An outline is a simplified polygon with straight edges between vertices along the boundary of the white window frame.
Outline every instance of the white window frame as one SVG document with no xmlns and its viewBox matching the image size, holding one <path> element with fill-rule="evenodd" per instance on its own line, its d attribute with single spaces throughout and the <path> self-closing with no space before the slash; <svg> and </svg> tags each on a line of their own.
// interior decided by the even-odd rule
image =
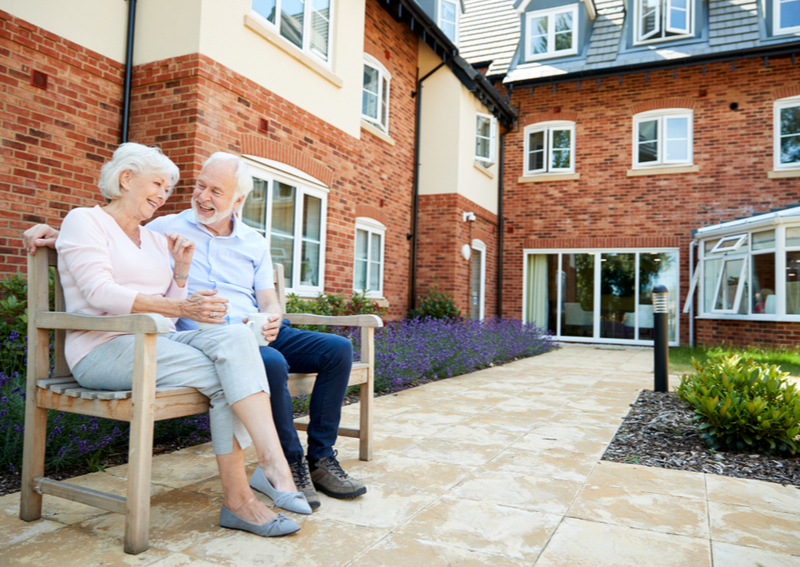
<svg viewBox="0 0 800 567">
<path fill-rule="evenodd" d="M 563 57 L 577 54 L 579 42 L 579 15 L 578 4 L 573 4 L 567 6 L 525 13 L 525 35 L 524 52 L 526 61 L 532 61 L 556 57 Z M 572 47 L 568 50 L 555 50 L 555 16 L 562 13 L 571 13 L 573 25 L 572 34 Z M 533 53 L 531 50 L 531 20 L 539 17 L 548 17 L 548 25 L 547 44 L 548 50 L 544 53 Z"/>
<path fill-rule="evenodd" d="M 711 311 L 712 313 L 733 314 L 739 314 L 744 289 L 748 287 L 747 282 L 748 278 L 749 254 L 738 254 L 736 255 L 726 256 L 722 257 L 722 264 L 718 278 L 716 283 Z M 722 291 L 723 281 L 723 277 L 726 272 L 726 268 L 727 264 L 736 261 L 742 261 L 737 288 L 735 293 L 733 305 L 731 309 L 722 309 L 715 307 Z"/>
<path fill-rule="evenodd" d="M 524 128 L 524 152 L 523 156 L 524 162 L 524 176 L 530 176 L 546 174 L 571 174 L 575 172 L 575 122 L 567 121 L 550 121 L 533 124 Z M 551 166 L 553 149 L 552 146 L 552 130 L 570 130 L 570 164 L 568 168 L 555 168 Z M 545 167 L 542 169 L 533 170 L 529 169 L 529 142 L 530 134 L 541 131 L 545 132 L 545 157 L 544 161 Z"/>
<path fill-rule="evenodd" d="M 744 243 L 748 236 L 746 232 L 745 234 L 738 234 L 721 238 L 709 253 L 710 254 L 729 252 L 735 251 Z"/>
<path fill-rule="evenodd" d="M 294 219 L 293 256 L 291 280 L 294 284 L 286 288 L 286 293 L 293 293 L 305 297 L 313 297 L 324 292 L 327 242 L 327 205 L 329 189 L 320 182 L 288 165 L 275 163 L 271 160 L 254 158 L 246 160 L 252 175 L 267 182 L 267 198 L 266 217 L 263 230 L 253 228 L 270 242 L 271 238 L 273 203 L 273 183 L 277 181 L 296 187 Z M 306 195 L 321 199 L 319 280 L 317 286 L 300 285 L 302 254 L 302 242 L 303 198 Z"/>
<path fill-rule="evenodd" d="M 793 170 L 800 169 L 800 162 L 785 164 L 781 163 L 781 121 L 780 114 L 782 109 L 796 107 L 800 107 L 800 96 L 796 96 L 777 100 L 774 104 L 774 170 Z"/>
<path fill-rule="evenodd" d="M 355 223 L 354 238 L 357 239 L 358 229 L 367 232 L 367 268 L 366 283 L 369 285 L 370 254 L 372 245 L 372 235 L 378 235 L 380 238 L 380 244 L 379 289 L 375 290 L 367 289 L 365 297 L 375 299 L 383 299 L 384 295 L 384 286 L 385 246 L 385 235 L 387 227 L 382 223 L 374 219 L 367 217 L 357 217 Z M 353 290 L 357 292 L 361 292 L 365 290 L 355 287 L 356 277 L 356 261 L 355 256 L 357 240 L 354 240 Z"/>
<path fill-rule="evenodd" d="M 362 97 L 361 118 L 365 121 L 388 134 L 389 130 L 388 126 L 390 117 L 391 83 L 392 76 L 386 68 L 374 57 L 368 54 L 364 53 L 364 60 L 363 65 L 372 68 L 378 72 L 378 114 L 377 119 L 365 114 L 364 115 L 363 98 L 364 85 L 362 83 Z M 382 116 L 382 105 L 384 105 L 384 97 L 385 95 L 386 118 L 384 124 L 381 120 Z M 384 94 L 384 79 L 386 83 L 386 91 Z"/>
<path fill-rule="evenodd" d="M 656 167 L 682 166 L 693 165 L 693 111 L 689 109 L 666 109 L 645 112 L 634 115 L 633 120 L 633 169 L 644 169 Z M 666 137 L 666 130 L 665 125 L 666 121 L 674 118 L 687 118 L 687 158 L 683 160 L 670 160 L 665 157 Z M 639 163 L 639 124 L 643 122 L 649 122 L 654 120 L 658 122 L 657 145 L 657 161 Z"/>
<path fill-rule="evenodd" d="M 789 0 L 773 0 L 773 35 L 780 35 L 800 32 L 800 26 L 781 27 L 780 14 L 780 5 Z"/>
<path fill-rule="evenodd" d="M 687 28 L 683 29 L 672 26 L 672 15 L 673 9 L 672 4 L 673 0 L 658 0 L 656 7 L 656 27 L 647 34 L 641 34 L 641 28 L 642 8 L 643 0 L 632 0 L 634 7 L 634 45 L 646 44 L 671 41 L 694 37 L 695 21 L 695 0 L 686 0 L 687 6 Z"/>
<path fill-rule="evenodd" d="M 497 123 L 496 118 L 492 115 L 478 112 L 476 115 L 476 146 L 475 159 L 488 167 L 495 163 L 496 147 L 496 137 Z M 480 156 L 477 152 L 477 142 L 478 138 L 484 138 L 478 135 L 478 118 L 486 119 L 490 121 L 489 156 Z"/>
<path fill-rule="evenodd" d="M 561 315 L 563 311 L 562 285 L 556 286 L 556 303 L 557 307 L 556 318 L 557 331 L 553 338 L 561 342 L 625 344 L 632 345 L 653 346 L 653 339 L 639 339 L 639 325 L 638 308 L 640 304 L 639 265 L 639 258 L 642 254 L 675 253 L 676 264 L 680 267 L 681 257 L 679 248 L 596 248 L 588 249 L 574 248 L 532 249 L 525 248 L 523 252 L 523 299 L 520 319 L 527 323 L 526 315 L 527 311 L 528 267 L 528 259 L 529 255 L 550 254 L 559 254 L 557 271 L 563 276 L 562 260 L 566 254 L 591 254 L 595 256 L 594 271 L 593 336 L 585 337 L 561 335 Z M 635 339 L 625 339 L 600 337 L 601 279 L 601 256 L 608 253 L 637 253 L 635 285 L 635 302 L 637 314 L 635 328 Z M 680 306 L 678 302 L 680 295 L 680 273 L 678 273 L 676 288 L 668 290 L 670 302 L 674 301 L 675 309 L 675 317 L 670 323 L 674 323 L 675 341 L 669 341 L 669 346 L 679 346 L 680 336 Z"/>
<path fill-rule="evenodd" d="M 299 50 L 320 62 L 326 67 L 331 68 L 332 53 L 333 47 L 334 20 L 335 4 L 336 0 L 330 0 L 329 16 L 328 21 L 328 34 L 327 57 L 323 56 L 311 48 L 311 28 L 313 4 L 312 0 L 305 0 L 304 5 L 303 28 L 303 44 L 301 48 L 280 33 L 281 23 L 281 4 L 283 0 L 276 0 L 276 20 L 274 24 L 265 17 L 252 8 L 252 1 L 251 4 L 251 16 L 253 17 L 276 32 L 279 37 L 292 47 Z"/>
<path fill-rule="evenodd" d="M 486 253 L 487 247 L 485 243 L 478 239 L 473 239 L 471 243 L 471 247 L 473 250 L 481 252 L 481 264 L 480 271 L 481 287 L 479 299 L 479 320 L 483 320 L 485 317 L 485 305 L 486 283 Z M 471 297 L 471 262 L 470 264 L 470 301 Z M 470 315 L 471 313 L 471 305 L 470 307 Z"/>
<path fill-rule="evenodd" d="M 455 18 L 454 26 L 455 34 L 455 38 L 449 38 L 457 48 L 459 44 L 460 24 L 460 13 L 461 11 L 460 0 L 438 0 L 437 7 L 437 25 L 444 33 L 444 29 L 442 25 L 443 21 L 442 14 L 443 16 L 443 4 L 452 4 L 454 8 Z"/>
</svg>

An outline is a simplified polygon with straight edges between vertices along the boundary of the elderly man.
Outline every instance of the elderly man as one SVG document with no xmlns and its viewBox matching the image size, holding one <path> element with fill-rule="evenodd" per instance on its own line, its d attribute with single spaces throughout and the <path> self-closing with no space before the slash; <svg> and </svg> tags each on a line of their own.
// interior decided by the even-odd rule
<svg viewBox="0 0 800 567">
<path fill-rule="evenodd" d="M 147 227 L 158 232 L 177 232 L 193 240 L 196 247 L 188 279 L 189 294 L 201 289 L 213 289 L 230 302 L 230 323 L 242 323 L 248 313 L 258 312 L 271 314 L 262 332 L 270 345 L 260 347 L 271 392 L 271 404 L 277 432 L 297 486 L 305 495 L 312 509 L 321 505 L 315 488 L 331 497 L 345 499 L 356 497 L 366 492 L 365 484 L 348 476 L 338 463 L 334 448 L 352 362 L 352 344 L 346 339 L 330 334 L 310 332 L 292 328 L 287 320 L 280 321 L 280 302 L 275 291 L 268 242 L 259 234 L 245 225 L 234 213 L 240 209 L 254 185 L 248 167 L 241 157 L 218 151 L 206 161 L 198 177 L 192 197 L 191 208 L 181 213 L 160 217 L 150 222 Z M 318 374 L 310 399 L 307 457 L 293 424 L 293 407 L 287 384 L 289 372 Z M 58 231 L 46 225 L 36 225 L 23 234 L 23 244 L 31 254 L 38 246 L 54 246 Z M 177 325 L 178 330 L 197 329 L 197 323 L 182 318 Z"/>
</svg>

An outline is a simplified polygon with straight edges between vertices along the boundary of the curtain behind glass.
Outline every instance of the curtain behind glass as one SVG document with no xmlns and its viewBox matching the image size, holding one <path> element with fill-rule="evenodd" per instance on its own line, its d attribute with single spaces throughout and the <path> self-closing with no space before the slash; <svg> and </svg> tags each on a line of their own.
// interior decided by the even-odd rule
<svg viewBox="0 0 800 567">
<path fill-rule="evenodd" d="M 548 296 L 547 291 L 548 278 L 547 277 L 547 255 L 541 255 L 537 254 L 528 256 L 528 285 L 526 303 L 526 322 L 535 324 L 539 328 L 545 329 L 547 325 L 548 312 L 547 307 Z"/>
</svg>

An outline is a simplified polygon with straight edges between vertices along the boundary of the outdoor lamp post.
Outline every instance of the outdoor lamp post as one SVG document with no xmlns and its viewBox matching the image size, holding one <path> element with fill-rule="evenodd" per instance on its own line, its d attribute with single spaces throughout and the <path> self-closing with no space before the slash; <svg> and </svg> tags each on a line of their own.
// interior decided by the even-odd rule
<svg viewBox="0 0 800 567">
<path fill-rule="evenodd" d="M 669 333 L 668 294 L 668 289 L 662 285 L 658 285 L 653 288 L 652 298 L 653 306 L 654 340 L 654 392 L 667 392 L 669 387 L 668 380 L 668 337 Z"/>
</svg>

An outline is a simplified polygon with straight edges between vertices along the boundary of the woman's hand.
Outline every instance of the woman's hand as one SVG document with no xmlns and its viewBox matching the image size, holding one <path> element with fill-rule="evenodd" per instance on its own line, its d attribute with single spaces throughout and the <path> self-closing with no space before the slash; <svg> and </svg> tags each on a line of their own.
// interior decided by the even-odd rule
<svg viewBox="0 0 800 567">
<path fill-rule="evenodd" d="M 226 322 L 224 318 L 227 313 L 228 307 L 228 299 L 223 297 L 216 297 L 218 290 L 199 290 L 181 303 L 181 309 L 182 313 L 180 317 L 191 319 L 200 322 L 222 324 Z"/>
<path fill-rule="evenodd" d="M 193 241 L 176 233 L 164 233 L 168 240 L 168 247 L 174 262 L 174 278 L 179 287 L 185 287 L 194 251 L 195 245 Z"/>
</svg>

